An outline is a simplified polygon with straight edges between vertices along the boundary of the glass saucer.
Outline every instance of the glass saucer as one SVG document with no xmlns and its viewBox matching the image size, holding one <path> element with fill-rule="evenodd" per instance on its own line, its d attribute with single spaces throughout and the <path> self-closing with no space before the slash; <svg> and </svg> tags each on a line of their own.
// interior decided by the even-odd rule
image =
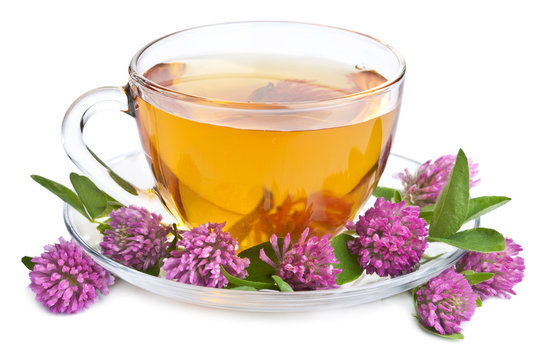
<svg viewBox="0 0 540 360">
<path fill-rule="evenodd" d="M 151 276 L 120 264 L 102 255 L 99 246 L 102 236 L 91 223 L 70 206 L 64 205 L 64 219 L 68 230 L 82 248 L 98 263 L 116 276 L 134 285 L 149 291 L 178 300 L 194 304 L 218 308 L 248 311 L 279 312 L 296 311 L 305 311 L 335 308 L 361 304 L 388 297 L 406 291 L 426 282 L 458 261 L 465 251 L 440 243 L 431 243 L 425 253 L 431 257 L 440 256 L 424 263 L 413 273 L 394 278 L 382 278 L 375 275 L 363 275 L 358 279 L 337 289 L 286 293 L 268 290 L 257 292 L 209 288 L 190 285 Z M 142 188 L 149 188 L 153 185 L 152 175 L 149 170 L 143 153 L 137 152 L 120 156 L 109 161 L 108 165 L 121 176 Z M 419 166 L 418 162 L 396 154 L 390 154 L 385 171 L 378 185 L 396 188 L 400 188 L 400 181 L 395 179 L 392 175 L 405 169 L 414 170 Z M 159 212 L 166 218 L 166 211 L 155 199 L 152 211 L 161 208 Z M 479 219 L 472 226 L 479 227 Z M 373 204 L 373 197 L 366 206 Z"/>
</svg>

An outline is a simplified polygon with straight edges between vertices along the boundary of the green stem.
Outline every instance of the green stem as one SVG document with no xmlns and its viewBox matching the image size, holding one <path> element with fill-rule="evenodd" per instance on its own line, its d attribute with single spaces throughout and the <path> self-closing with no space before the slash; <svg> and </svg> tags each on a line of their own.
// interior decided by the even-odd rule
<svg viewBox="0 0 540 360">
<path fill-rule="evenodd" d="M 172 226 L 173 226 L 173 230 L 174 238 L 171 243 L 167 251 L 167 256 L 169 256 L 172 251 L 176 249 L 178 240 L 179 240 L 179 235 L 176 223 L 173 223 Z"/>
<path fill-rule="evenodd" d="M 258 282 L 240 279 L 236 277 L 233 276 L 227 272 L 223 266 L 221 266 L 221 270 L 222 274 L 226 277 L 229 282 L 237 286 L 247 286 L 252 287 L 256 289 L 274 289 L 278 290 L 279 289 L 277 285 L 273 283 Z"/>
<path fill-rule="evenodd" d="M 431 256 L 424 254 L 422 256 L 422 261 L 419 263 L 422 265 L 429 262 L 430 261 L 435 260 L 445 254 L 443 253 L 442 253 L 435 256 Z"/>
</svg>

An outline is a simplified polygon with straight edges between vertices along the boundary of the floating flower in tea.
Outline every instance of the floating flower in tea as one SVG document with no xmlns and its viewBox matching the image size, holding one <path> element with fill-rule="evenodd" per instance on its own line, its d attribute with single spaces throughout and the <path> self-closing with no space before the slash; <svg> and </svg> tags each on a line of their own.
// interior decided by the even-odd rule
<svg viewBox="0 0 540 360">
<path fill-rule="evenodd" d="M 309 101 L 326 100 L 340 97 L 344 95 L 342 92 L 326 87 L 316 83 L 302 80 L 283 80 L 275 83 L 270 82 L 265 86 L 257 89 L 248 97 L 248 101 L 255 102 L 271 103 L 290 102 Z"/>
</svg>

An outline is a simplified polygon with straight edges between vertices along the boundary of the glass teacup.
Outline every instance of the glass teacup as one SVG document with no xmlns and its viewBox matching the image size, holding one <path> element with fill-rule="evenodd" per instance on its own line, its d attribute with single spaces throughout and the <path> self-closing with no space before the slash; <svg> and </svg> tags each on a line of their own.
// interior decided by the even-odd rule
<svg viewBox="0 0 540 360">
<path fill-rule="evenodd" d="M 99 88 L 84 95 L 75 102 L 66 115 L 63 127 L 65 150 L 78 167 L 111 196 L 126 204 L 140 202 L 134 195 L 145 190 L 131 188 L 109 172 L 82 141 L 82 130 L 90 116 L 111 101 L 123 104 L 126 112 L 135 117 L 143 148 L 155 179 L 154 189 L 174 217 L 187 228 L 206 222 L 226 222 L 225 229 L 238 239 L 241 250 L 267 240 L 272 233 L 280 237 L 290 233 L 294 240 L 307 226 L 315 235 L 336 234 L 354 217 L 375 188 L 389 154 L 398 118 L 405 71 L 404 60 L 394 49 L 368 36 L 342 29 L 318 25 L 286 22 L 243 22 L 213 25 L 189 29 L 166 36 L 147 45 L 136 54 L 131 62 L 129 83 L 124 87 Z"/>
</svg>

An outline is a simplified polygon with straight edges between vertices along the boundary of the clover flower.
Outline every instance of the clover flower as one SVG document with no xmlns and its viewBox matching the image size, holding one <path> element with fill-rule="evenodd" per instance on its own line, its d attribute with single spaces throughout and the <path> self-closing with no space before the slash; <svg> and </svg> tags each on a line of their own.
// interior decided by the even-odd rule
<svg viewBox="0 0 540 360">
<path fill-rule="evenodd" d="M 422 287 L 416 291 L 416 304 L 417 312 L 420 322 L 427 328 L 433 329 L 442 335 L 448 335 L 461 332 L 460 324 L 464 321 L 469 321 L 476 308 L 476 302 L 477 296 L 463 275 L 458 273 L 452 268 L 444 271 L 438 276 L 431 279 Z"/>
<path fill-rule="evenodd" d="M 97 299 L 99 293 L 106 295 L 109 291 L 109 286 L 114 283 L 114 277 L 106 270 L 100 266 L 72 240 L 68 242 L 60 236 L 59 243 L 45 246 L 45 252 L 31 260 L 35 265 L 29 275 L 31 282 L 29 286 L 36 295 L 36 299 L 48 308 L 52 313 L 76 313 L 87 307 Z"/>
<path fill-rule="evenodd" d="M 373 207 L 367 210 L 364 216 L 360 216 L 356 223 L 350 222 L 346 225 L 349 230 L 355 230 L 358 236 L 348 242 L 349 251 L 358 256 L 358 261 L 368 274 L 376 273 L 380 276 L 389 276 L 394 277 L 411 272 L 419 262 L 427 246 L 426 237 L 428 233 L 425 220 L 419 217 L 419 208 L 415 206 L 406 206 L 404 201 L 397 203 L 393 203 L 382 198 L 378 198 Z"/>
<path fill-rule="evenodd" d="M 432 163 L 430 160 L 421 165 L 416 172 L 412 175 L 407 168 L 401 173 L 395 175 L 402 183 L 404 187 L 402 194 L 403 199 L 408 203 L 412 205 L 416 205 L 421 207 L 435 204 L 443 188 L 447 182 L 456 160 L 456 155 L 447 155 L 439 158 Z M 470 187 L 477 185 L 481 180 L 473 178 L 478 175 L 478 164 L 474 164 L 472 160 L 468 159 L 469 169 Z"/>
<path fill-rule="evenodd" d="M 475 272 L 487 272 L 494 273 L 494 276 L 490 279 L 472 286 L 473 290 L 479 295 L 482 300 L 492 296 L 496 296 L 509 299 L 511 294 L 516 294 L 513 290 L 513 286 L 522 281 L 524 274 L 524 259 L 517 254 L 523 249 L 510 238 L 506 238 L 506 249 L 500 252 L 488 253 L 469 252 L 462 257 L 456 265 L 457 271 L 473 270 Z"/>
<path fill-rule="evenodd" d="M 166 278 L 175 280 L 179 282 L 201 286 L 222 288 L 228 284 L 228 280 L 221 271 L 221 266 L 230 274 L 241 279 L 247 276 L 246 269 L 250 263 L 248 258 L 239 258 L 236 252 L 238 245 L 237 241 L 231 237 L 230 233 L 222 231 L 225 224 L 207 223 L 188 231 L 183 232 L 177 244 L 179 248 L 170 252 L 171 257 L 165 259 L 162 267 L 166 274 Z"/>
<path fill-rule="evenodd" d="M 291 246 L 290 233 L 284 238 L 282 251 L 280 251 L 277 237 L 275 234 L 271 236 L 270 241 L 278 262 L 274 263 L 267 255 L 263 249 L 260 250 L 260 259 L 276 269 L 276 274 L 291 286 L 295 290 L 315 290 L 337 288 L 336 277 L 343 270 L 334 268 L 334 265 L 339 263 L 336 258 L 329 240 L 330 235 L 326 235 L 320 238 L 313 236 L 308 239 L 309 229 L 307 227 L 300 237 L 299 241 Z"/>
<path fill-rule="evenodd" d="M 113 211 L 110 214 L 110 220 L 107 225 L 111 228 L 105 230 L 103 239 L 100 246 L 104 255 L 124 265 L 141 271 L 145 271 L 155 266 L 161 258 L 165 256 L 167 249 L 167 236 L 171 230 L 170 226 L 164 226 L 161 224 L 162 216 L 154 213 L 150 213 L 147 209 L 131 205 L 133 206 L 123 207 Z"/>
</svg>

